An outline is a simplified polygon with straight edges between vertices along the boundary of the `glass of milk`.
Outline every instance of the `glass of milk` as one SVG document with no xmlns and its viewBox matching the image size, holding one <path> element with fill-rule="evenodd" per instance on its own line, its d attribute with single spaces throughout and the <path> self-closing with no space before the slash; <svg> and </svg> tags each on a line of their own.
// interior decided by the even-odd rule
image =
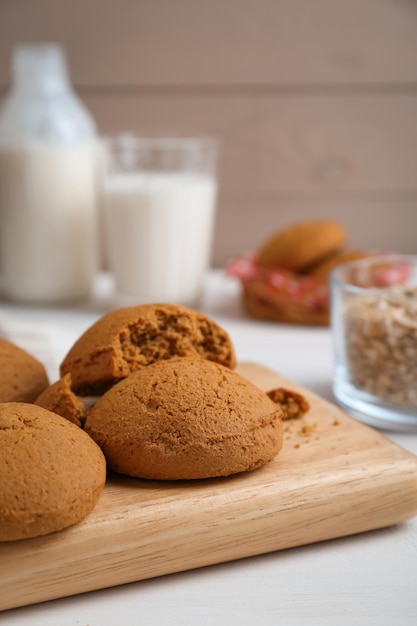
<svg viewBox="0 0 417 626">
<path fill-rule="evenodd" d="M 215 139 L 191 137 L 142 137 L 131 133 L 105 138 L 106 161 L 102 185 L 102 203 L 104 214 L 104 229 L 107 261 L 115 282 L 116 298 L 124 303 L 144 303 L 167 302 L 197 307 L 202 292 L 205 273 L 209 267 L 216 205 L 217 185 L 216 173 L 217 145 Z"/>
</svg>

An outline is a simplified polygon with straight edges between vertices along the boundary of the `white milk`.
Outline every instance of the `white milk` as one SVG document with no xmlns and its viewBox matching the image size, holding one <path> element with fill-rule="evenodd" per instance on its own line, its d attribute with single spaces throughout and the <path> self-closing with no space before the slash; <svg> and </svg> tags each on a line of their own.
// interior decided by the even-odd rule
<svg viewBox="0 0 417 626">
<path fill-rule="evenodd" d="M 110 176 L 104 183 L 104 203 L 110 268 L 114 271 L 117 292 L 134 297 L 137 302 L 170 302 L 192 306 L 196 304 L 201 294 L 204 275 L 209 265 L 216 201 L 216 183 L 213 177 L 198 174 L 150 172 L 149 173 L 117 174 Z"/>
<path fill-rule="evenodd" d="M 21 147 L 0 147 L 0 266 L 3 276 L 4 290 L 8 296 L 18 301 L 47 302 L 75 299 L 85 296 L 91 288 L 97 262 L 96 241 L 97 237 L 96 214 L 96 144 L 91 142 L 71 147 L 51 144 L 31 142 Z"/>
</svg>

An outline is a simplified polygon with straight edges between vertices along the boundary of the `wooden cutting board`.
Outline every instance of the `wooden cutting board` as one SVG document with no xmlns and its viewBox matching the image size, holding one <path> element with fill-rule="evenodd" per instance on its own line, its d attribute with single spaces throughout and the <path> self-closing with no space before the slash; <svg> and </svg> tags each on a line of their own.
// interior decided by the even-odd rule
<svg viewBox="0 0 417 626">
<path fill-rule="evenodd" d="M 404 450 L 376 431 L 352 419 L 338 408 L 308 391 L 255 364 L 242 363 L 237 370 L 265 390 L 282 385 L 303 391 L 311 403 L 311 409 L 303 419 L 286 422 L 284 447 L 273 462 L 253 472 L 226 478 L 174 483 L 136 480 L 123 477 L 111 477 L 94 511 L 81 523 L 64 531 L 41 538 L 0 544 L 0 610 L 7 609 L 194 568 L 366 531 L 399 523 L 417 514 L 417 457 Z"/>
</svg>

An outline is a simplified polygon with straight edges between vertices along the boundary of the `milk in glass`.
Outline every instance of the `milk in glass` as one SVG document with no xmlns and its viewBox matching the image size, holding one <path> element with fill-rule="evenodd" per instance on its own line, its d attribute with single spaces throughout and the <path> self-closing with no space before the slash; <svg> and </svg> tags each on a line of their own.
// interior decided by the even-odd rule
<svg viewBox="0 0 417 626">
<path fill-rule="evenodd" d="M 114 275 L 117 294 L 138 303 L 167 302 L 196 306 L 202 294 L 205 273 L 209 267 L 216 207 L 217 183 L 213 167 L 214 147 L 207 139 L 162 139 L 156 140 L 131 138 L 126 144 L 114 149 L 112 164 L 103 182 L 102 199 L 104 211 L 107 249 L 110 268 Z"/>
<path fill-rule="evenodd" d="M 216 183 L 213 178 L 197 174 L 152 172 L 141 174 L 119 174 L 105 181 L 104 194 L 105 217 L 107 224 L 109 260 L 116 277 L 118 291 L 123 294 L 135 296 L 142 302 L 167 301 L 191 305 L 196 303 L 200 297 L 205 273 L 209 265 L 216 200 Z"/>
</svg>

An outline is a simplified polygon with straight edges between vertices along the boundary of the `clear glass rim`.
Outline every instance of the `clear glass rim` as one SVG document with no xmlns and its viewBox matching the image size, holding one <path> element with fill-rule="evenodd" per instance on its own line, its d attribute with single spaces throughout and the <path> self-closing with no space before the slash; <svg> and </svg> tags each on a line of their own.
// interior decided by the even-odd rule
<svg viewBox="0 0 417 626">
<path fill-rule="evenodd" d="M 208 149 L 217 152 L 219 148 L 219 141 L 217 137 L 206 135 L 191 135 L 157 132 L 159 133 L 143 133 L 135 131 L 126 131 L 117 133 L 110 133 L 101 135 L 101 139 L 108 147 L 134 149 L 138 148 L 180 150 L 192 148 L 193 149 Z"/>
<path fill-rule="evenodd" d="M 350 270 L 357 269 L 364 269 L 372 265 L 380 263 L 383 264 L 404 264 L 415 268 L 417 278 L 417 255 L 396 253 L 378 253 L 368 257 L 347 262 L 337 267 L 331 272 L 330 281 L 332 291 L 337 288 L 342 289 L 347 292 L 359 294 L 381 294 L 387 290 L 388 286 L 380 286 L 364 287 L 353 284 L 341 278 L 341 275 Z M 389 286 L 395 286 L 395 283 Z"/>
</svg>

